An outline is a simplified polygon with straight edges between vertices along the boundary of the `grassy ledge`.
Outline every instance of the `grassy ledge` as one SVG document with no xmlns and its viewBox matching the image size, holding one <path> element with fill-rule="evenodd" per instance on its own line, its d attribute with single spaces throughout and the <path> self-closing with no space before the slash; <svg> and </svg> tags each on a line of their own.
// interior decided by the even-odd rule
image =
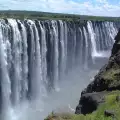
<svg viewBox="0 0 120 120">
<path fill-rule="evenodd" d="M 78 115 L 67 113 L 52 113 L 45 119 L 43 120 L 120 120 L 120 101 L 117 101 L 116 98 L 118 96 L 120 96 L 120 91 L 115 91 L 108 93 L 105 97 L 105 103 L 104 103 L 98 107 L 100 108 L 96 109 L 98 110 L 90 114 L 86 115 Z M 107 117 L 104 115 L 104 111 L 107 110 L 115 111 L 114 112 L 115 116 L 114 118 L 112 117 Z"/>
</svg>

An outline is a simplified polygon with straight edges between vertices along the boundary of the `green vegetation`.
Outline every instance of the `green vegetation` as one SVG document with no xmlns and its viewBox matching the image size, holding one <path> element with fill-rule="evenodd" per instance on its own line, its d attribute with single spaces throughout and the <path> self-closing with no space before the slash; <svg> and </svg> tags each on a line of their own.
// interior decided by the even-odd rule
<svg viewBox="0 0 120 120">
<path fill-rule="evenodd" d="M 120 91 L 114 91 L 110 93 L 108 93 L 105 97 L 105 103 L 101 104 L 97 110 L 97 111 L 94 112 L 85 116 L 86 115 L 78 115 L 66 113 L 56 114 L 53 113 L 46 118 L 45 120 L 114 120 L 112 119 L 116 120 L 120 120 L 120 101 L 117 101 L 116 98 L 118 96 L 120 96 Z M 104 111 L 106 110 L 110 110 L 114 111 L 115 116 L 114 118 L 112 117 L 107 117 L 104 115 Z"/>
<path fill-rule="evenodd" d="M 105 80 L 105 83 L 108 84 L 109 89 L 111 87 L 115 87 L 120 86 L 120 66 L 116 63 L 114 61 L 114 63 L 111 68 L 102 73 L 101 76 L 102 79 Z"/>
<path fill-rule="evenodd" d="M 79 22 L 80 20 L 80 22 L 86 20 L 101 21 L 120 21 L 120 17 L 110 17 L 94 16 L 80 15 L 70 14 L 54 13 L 43 12 L 29 11 L 19 11 L 8 10 L 4 11 L 0 11 L 0 18 L 8 18 L 23 19 L 31 19 L 46 20 L 52 20 L 50 19 L 55 20 L 60 20 L 71 21 L 75 21 Z"/>
</svg>

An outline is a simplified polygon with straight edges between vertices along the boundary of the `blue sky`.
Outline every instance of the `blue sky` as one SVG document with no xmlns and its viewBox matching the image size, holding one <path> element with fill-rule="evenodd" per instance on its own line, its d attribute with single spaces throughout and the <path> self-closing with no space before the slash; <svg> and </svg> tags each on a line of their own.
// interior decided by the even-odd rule
<svg viewBox="0 0 120 120">
<path fill-rule="evenodd" d="M 106 16 L 119 16 L 120 18 L 120 0 L 0 0 L 0 9 L 3 10 L 9 10 L 7 9 L 16 10 L 25 10 L 42 11 L 48 12 L 65 13 L 69 13 L 85 15 L 89 15 Z"/>
</svg>

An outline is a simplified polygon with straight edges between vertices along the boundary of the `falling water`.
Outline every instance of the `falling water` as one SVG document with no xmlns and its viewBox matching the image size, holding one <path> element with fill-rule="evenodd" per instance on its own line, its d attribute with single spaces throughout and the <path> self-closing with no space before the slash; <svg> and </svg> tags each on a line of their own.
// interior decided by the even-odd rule
<svg viewBox="0 0 120 120">
<path fill-rule="evenodd" d="M 0 98 L 1 102 L 0 104 L 2 109 L 1 113 L 2 111 L 1 115 L 2 114 L 4 115 L 0 117 L 4 120 L 5 117 L 3 116 L 6 116 L 9 108 L 10 106 L 10 96 L 11 92 L 10 85 L 11 85 L 8 71 L 7 72 L 8 67 L 7 58 L 8 60 L 7 51 L 10 52 L 9 49 L 10 51 L 10 44 L 8 40 L 7 36 L 2 36 L 2 33 L 3 35 L 5 31 L 3 30 L 5 30 L 4 27 L 6 27 L 6 35 L 9 35 L 7 34 L 8 30 L 8 26 L 2 26 L 2 24 L 0 24 L 0 81 L 1 87 L 0 85 L 1 89 L 0 91 L 1 100 Z"/>
<path fill-rule="evenodd" d="M 41 91 L 42 95 L 45 95 L 46 93 L 45 87 L 48 83 L 47 79 L 48 81 L 47 76 L 47 65 L 46 56 L 47 50 L 46 41 L 45 34 L 46 36 L 45 32 L 45 28 L 44 25 L 42 26 L 39 21 L 39 24 L 41 32 L 40 41 L 41 39 L 41 55 L 42 59 L 41 63 L 42 67 L 42 77 L 43 81 L 41 82 L 43 82 L 43 86 L 41 86 Z"/>
<path fill-rule="evenodd" d="M 89 69 L 90 65 L 95 64 L 97 58 L 108 57 L 108 53 L 111 49 L 114 42 L 114 38 L 117 33 L 120 23 L 112 22 L 93 22 L 89 21 L 82 24 L 83 23 L 78 24 L 73 22 L 67 22 L 60 20 L 57 21 L 53 20 L 40 21 L 34 20 L 24 20 L 24 21 L 12 19 L 4 19 L 6 20 L 1 19 L 0 22 L 0 103 L 0 112 L 5 114 L 10 113 L 10 109 L 14 111 L 20 106 L 24 103 L 24 108 L 28 103 L 28 107 L 27 112 L 33 111 L 29 114 L 32 114 L 35 108 L 34 105 L 38 108 L 36 109 L 42 108 L 41 104 L 39 105 L 35 102 L 37 99 L 38 103 L 44 103 L 44 97 L 48 95 L 51 91 L 55 90 L 56 91 L 60 91 L 59 84 L 65 82 L 70 83 L 65 79 L 70 73 L 72 76 L 72 72 L 77 68 L 83 71 Z M 23 113 L 18 112 L 20 117 L 21 113 L 23 117 Z M 0 118 L 6 120 L 9 118 Z M 17 117 L 13 119 L 18 120 Z M 44 107 L 42 109 L 48 109 Z M 38 115 L 40 113 L 37 111 Z M 32 109 L 29 107 L 32 106 Z"/>
<path fill-rule="evenodd" d="M 88 26 L 88 30 L 90 37 L 90 38 L 92 45 L 92 57 L 96 56 L 97 54 L 96 43 L 95 39 L 95 35 L 91 21 L 88 21 L 87 28 Z"/>
<path fill-rule="evenodd" d="M 88 67 L 87 63 L 88 57 L 88 39 L 86 30 L 83 26 L 83 31 L 85 38 L 85 60 L 84 58 L 85 62 L 85 66 L 84 64 L 86 70 L 87 66 Z"/>
<path fill-rule="evenodd" d="M 22 53 L 21 59 L 22 73 L 21 88 L 21 99 L 24 101 L 26 99 L 28 88 L 28 80 L 27 82 L 28 74 L 28 60 L 27 47 L 28 47 L 27 42 L 27 33 L 24 25 L 19 21 L 18 22 L 21 26 L 22 31 L 21 32 L 22 46 L 21 53 L 22 51 L 21 55 Z"/>
</svg>

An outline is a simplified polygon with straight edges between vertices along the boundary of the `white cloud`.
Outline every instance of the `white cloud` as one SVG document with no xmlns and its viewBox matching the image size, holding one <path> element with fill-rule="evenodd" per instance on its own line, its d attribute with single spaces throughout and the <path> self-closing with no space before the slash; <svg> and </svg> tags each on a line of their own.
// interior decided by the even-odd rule
<svg viewBox="0 0 120 120">
<path fill-rule="evenodd" d="M 103 4 L 105 4 L 109 2 L 106 0 L 97 0 L 95 1 Z"/>
<path fill-rule="evenodd" d="M 77 1 L 77 2 L 73 0 L 2 0 L 1 2 L 0 0 L 0 5 L 5 6 L 4 8 L 0 6 L 0 9 L 11 9 L 26 10 L 43 11 L 51 12 L 62 13 L 67 13 L 82 14 L 89 15 L 106 16 L 120 16 L 120 0 L 118 4 L 114 5 L 110 4 L 107 0 L 89 0 L 86 2 L 79 2 L 82 0 Z M 94 1 L 94 5 L 93 3 Z"/>
</svg>

